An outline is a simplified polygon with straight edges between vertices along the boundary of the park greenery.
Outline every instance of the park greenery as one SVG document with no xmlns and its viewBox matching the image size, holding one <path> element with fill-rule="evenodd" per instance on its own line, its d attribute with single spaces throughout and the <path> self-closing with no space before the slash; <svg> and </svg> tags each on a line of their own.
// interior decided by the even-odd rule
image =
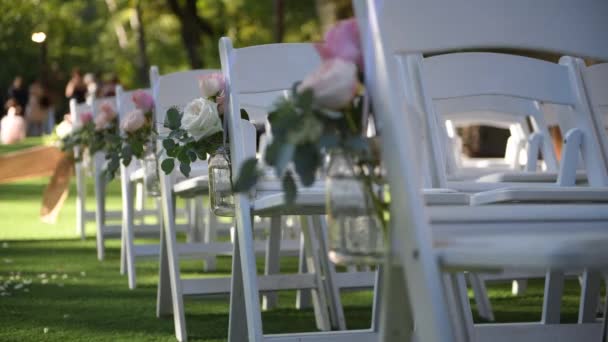
<svg viewBox="0 0 608 342">
<path fill-rule="evenodd" d="M 219 62 L 217 42 L 221 36 L 229 36 L 240 46 L 286 41 L 315 41 L 321 39 L 323 29 L 334 20 L 352 15 L 349 1 L 304 0 L 292 1 L 267 0 L 20 0 L 0 0 L 0 54 L 3 58 L 3 66 L 0 70 L 0 87 L 5 90 L 16 75 L 23 75 L 27 83 L 43 76 L 48 79 L 54 102 L 63 102 L 63 90 L 73 67 L 79 67 L 85 72 L 94 72 L 100 81 L 115 74 L 127 89 L 148 86 L 148 69 L 150 65 L 158 65 L 162 73 L 193 68 L 218 68 Z M 46 52 L 42 52 L 42 46 L 33 42 L 30 35 L 35 32 L 46 32 Z"/>
</svg>

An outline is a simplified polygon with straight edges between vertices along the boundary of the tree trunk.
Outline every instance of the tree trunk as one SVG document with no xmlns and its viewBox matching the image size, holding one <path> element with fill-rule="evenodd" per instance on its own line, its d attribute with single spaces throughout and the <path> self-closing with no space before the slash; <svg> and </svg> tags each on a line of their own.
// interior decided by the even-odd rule
<svg viewBox="0 0 608 342">
<path fill-rule="evenodd" d="M 284 0 L 274 0 L 274 7 L 275 27 L 274 31 L 275 37 L 275 42 L 279 43 L 283 42 L 284 36 Z"/>
<path fill-rule="evenodd" d="M 149 84 L 149 62 L 148 57 L 146 51 L 146 45 L 144 25 L 143 23 L 142 16 L 141 0 L 137 0 L 136 3 L 135 9 L 137 28 L 138 61 L 138 72 L 139 80 L 141 84 Z"/>
<path fill-rule="evenodd" d="M 196 0 L 187 0 L 184 8 L 182 8 L 177 0 L 167 0 L 168 5 L 179 20 L 181 25 L 181 33 L 182 41 L 186 50 L 190 64 L 193 69 L 198 69 L 203 68 L 204 62 L 200 53 L 202 46 L 202 34 L 212 35 L 213 31 L 210 25 L 198 15 L 197 11 Z"/>
</svg>

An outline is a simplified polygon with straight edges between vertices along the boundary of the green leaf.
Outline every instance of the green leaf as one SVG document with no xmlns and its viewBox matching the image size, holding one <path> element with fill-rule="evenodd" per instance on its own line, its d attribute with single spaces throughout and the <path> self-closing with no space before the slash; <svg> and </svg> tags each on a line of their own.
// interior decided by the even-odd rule
<svg viewBox="0 0 608 342">
<path fill-rule="evenodd" d="M 297 97 L 295 97 L 296 101 L 296 106 L 298 106 L 304 112 L 310 112 L 314 99 L 314 93 L 312 89 L 306 89 L 300 93 L 299 92 Z"/>
<path fill-rule="evenodd" d="M 189 157 L 191 162 L 195 162 L 197 159 L 197 155 L 194 149 L 189 149 L 187 150 L 187 154 Z"/>
<path fill-rule="evenodd" d="M 310 186 L 314 183 L 316 171 L 320 165 L 321 161 L 321 157 L 315 145 L 311 144 L 306 144 L 302 145 L 298 145 L 295 150 L 294 159 L 295 169 L 300 178 L 301 181 L 304 186 Z"/>
<path fill-rule="evenodd" d="M 180 163 L 180 169 L 181 173 L 188 178 L 191 171 L 190 163 L 182 163 L 184 162 Z"/>
<path fill-rule="evenodd" d="M 167 110 L 164 125 L 164 127 L 174 130 L 179 129 L 181 124 L 181 115 L 177 108 L 173 107 Z"/>
<path fill-rule="evenodd" d="M 244 161 L 239 171 L 238 177 L 234 185 L 234 192 L 247 192 L 256 184 L 258 179 L 260 175 L 260 172 L 257 168 L 257 161 L 255 158 L 251 158 Z"/>
<path fill-rule="evenodd" d="M 187 147 L 185 146 L 181 147 L 180 147 L 178 152 L 177 153 L 177 158 L 180 162 L 181 163 L 190 163 L 190 158 L 187 152 Z"/>
<path fill-rule="evenodd" d="M 128 166 L 130 163 L 132 159 L 133 152 L 131 146 L 127 144 L 125 144 L 122 149 L 122 152 L 121 152 L 124 166 Z"/>
<path fill-rule="evenodd" d="M 111 170 L 115 170 L 118 169 L 119 165 L 119 160 L 118 156 L 114 154 L 109 161 L 107 165 L 107 169 Z"/>
<path fill-rule="evenodd" d="M 275 140 L 267 147 L 266 154 L 266 160 L 267 164 L 274 167 L 277 174 L 279 177 L 283 173 L 285 168 L 292 159 L 295 150 L 295 146 L 291 144 L 286 143 L 282 143 L 279 141 Z"/>
<path fill-rule="evenodd" d="M 170 174 L 173 170 L 175 166 L 175 160 L 172 158 L 167 158 L 161 162 L 161 168 L 165 174 Z"/>
<path fill-rule="evenodd" d="M 142 143 L 142 142 L 136 140 L 131 142 L 131 147 L 134 155 L 138 157 L 138 158 L 142 158 L 144 153 L 144 146 Z"/>
<path fill-rule="evenodd" d="M 174 143 L 173 139 L 167 138 L 162 141 L 163 148 L 168 152 L 173 150 L 176 146 L 175 141 Z"/>
<path fill-rule="evenodd" d="M 168 138 L 173 139 L 180 139 L 184 134 L 185 136 L 186 132 L 184 129 L 179 128 L 174 130 L 173 130 L 169 133 Z"/>
<path fill-rule="evenodd" d="M 287 204 L 290 205 L 294 203 L 297 196 L 297 187 L 292 175 L 291 172 L 287 172 L 284 176 L 282 182 L 283 190 L 285 194 L 285 199 Z"/>
</svg>

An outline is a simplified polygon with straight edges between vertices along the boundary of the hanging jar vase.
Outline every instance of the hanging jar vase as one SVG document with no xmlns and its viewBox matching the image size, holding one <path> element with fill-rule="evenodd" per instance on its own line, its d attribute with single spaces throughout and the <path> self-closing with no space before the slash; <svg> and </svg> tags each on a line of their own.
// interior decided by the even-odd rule
<svg viewBox="0 0 608 342">
<path fill-rule="evenodd" d="M 155 148 L 153 144 L 149 144 L 146 148 L 145 154 L 143 159 L 144 179 L 144 184 L 146 191 L 148 195 L 156 197 L 160 196 L 160 182 L 158 173 L 158 169 L 157 158 L 155 152 Z"/>
<path fill-rule="evenodd" d="M 335 151 L 330 154 L 326 183 L 326 202 L 328 217 L 329 257 L 335 264 L 376 264 L 381 263 L 385 255 L 385 243 L 383 226 L 374 207 L 372 196 L 362 176 L 358 175 L 355 168 L 356 164 L 341 151 Z"/>
<path fill-rule="evenodd" d="M 210 206 L 214 214 L 218 216 L 234 216 L 234 212 L 235 208 L 234 203 L 234 199 L 232 191 L 231 172 L 231 166 L 229 156 L 229 152 L 225 147 L 220 147 L 214 153 L 210 155 L 208 162 L 209 182 Z"/>
</svg>

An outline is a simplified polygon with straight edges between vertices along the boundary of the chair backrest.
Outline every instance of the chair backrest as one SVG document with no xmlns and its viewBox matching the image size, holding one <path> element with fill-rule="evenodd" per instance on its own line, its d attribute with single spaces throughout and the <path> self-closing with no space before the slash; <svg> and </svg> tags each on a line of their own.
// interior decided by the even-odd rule
<svg viewBox="0 0 608 342">
<path fill-rule="evenodd" d="M 608 59 L 608 44 L 602 44 L 608 31 L 608 23 L 605 19 L 608 9 L 608 3 L 590 0 L 515 0 L 511 1 L 493 0 L 448 1 L 434 0 L 354 0 L 357 16 L 363 18 L 364 30 L 369 30 L 368 41 L 363 41 L 366 62 L 366 79 L 373 98 L 374 110 L 379 119 L 384 149 L 384 155 L 391 192 L 391 240 L 394 245 L 393 251 L 400 260 L 416 316 L 416 328 L 419 339 L 426 341 L 453 341 L 458 328 L 451 325 L 437 258 L 432 249 L 432 241 L 427 214 L 420 193 L 422 184 L 421 171 L 416 164 L 416 142 L 419 137 L 407 116 L 434 117 L 432 99 L 425 77 L 425 68 L 434 61 L 423 62 L 422 54 L 450 51 L 500 49 L 527 49 L 603 59 Z M 506 64 L 517 63 L 517 70 L 527 70 L 539 66 L 541 76 L 564 78 L 568 81 L 561 86 L 568 92 L 558 89 L 545 97 L 544 90 L 521 86 L 544 101 L 551 100 L 561 103 L 572 103 L 576 112 L 587 109 L 581 97 L 581 80 L 568 60 L 559 66 L 508 57 Z M 512 95 L 527 96 L 514 87 L 524 76 L 517 75 L 511 82 L 489 81 L 484 85 L 493 90 Z M 484 61 L 497 62 L 488 70 L 500 72 L 501 68 L 497 60 L 484 54 Z M 464 88 L 459 95 L 474 95 L 476 89 Z M 441 181 L 441 175 L 434 174 L 435 181 Z M 445 57 L 438 56 L 435 63 L 440 63 Z M 466 66 L 466 61 L 457 58 L 456 61 Z M 430 133 L 427 124 L 423 133 Z M 481 64 L 480 69 L 489 67 Z M 540 84 L 547 84 L 544 78 Z M 483 76 L 476 72 L 475 77 Z"/>
<path fill-rule="evenodd" d="M 92 99 L 91 104 L 92 111 L 93 117 L 95 117 L 100 113 L 100 109 L 103 104 L 107 103 L 111 105 L 113 110 L 116 111 L 117 107 L 116 106 L 116 99 L 113 95 L 112 97 L 94 98 Z"/>
<path fill-rule="evenodd" d="M 132 111 L 136 109 L 135 104 L 133 101 L 133 94 L 139 91 L 143 91 L 151 95 L 151 89 L 148 88 L 144 89 L 138 89 L 129 91 L 125 91 L 122 86 L 118 85 L 116 88 L 116 110 L 118 114 L 119 121 L 122 121 L 127 114 Z"/>
<path fill-rule="evenodd" d="M 294 83 L 303 79 L 320 65 L 320 59 L 312 44 L 306 43 L 292 43 L 263 45 L 234 49 L 229 38 L 225 37 L 220 40 L 220 54 L 223 74 L 226 81 L 227 101 L 225 106 L 230 138 L 231 159 L 233 170 L 233 175 L 237 175 L 241 164 L 246 158 L 252 156 L 251 141 L 245 140 L 246 131 L 251 131 L 247 122 L 240 120 L 240 109 L 250 107 L 264 109 L 268 109 L 282 96 L 291 89 Z"/>
<path fill-rule="evenodd" d="M 570 73 L 575 73 L 575 67 L 564 64 L 557 64 L 520 56 L 491 53 L 453 53 L 427 58 L 422 61 L 422 77 L 428 93 L 434 100 L 441 99 L 469 98 L 473 97 L 498 95 L 510 98 L 519 98 L 540 104 L 547 103 L 558 104 L 572 117 L 576 127 L 593 137 L 585 147 L 586 151 L 583 155 L 594 156 L 585 160 L 585 166 L 592 170 L 600 168 L 601 161 L 596 158 L 598 149 L 593 123 L 584 98 L 577 95 L 577 85 Z M 425 114 L 429 136 L 433 131 L 432 122 L 436 108 L 429 108 L 418 113 Z M 601 175 L 591 182 L 602 186 L 606 181 L 604 175 Z M 504 112 L 508 112 L 506 102 L 494 102 L 498 106 L 505 106 Z M 431 166 L 436 168 L 441 165 L 436 162 Z M 398 59 L 396 63 L 404 63 L 404 59 Z M 438 185 L 444 184 L 440 176 Z M 543 133 L 548 135 L 546 125 Z M 542 120 L 541 115 L 537 115 L 537 120 Z M 435 143 L 431 136 L 430 143 Z M 598 172 L 591 172 L 591 177 Z"/>
<path fill-rule="evenodd" d="M 583 77 L 584 83 L 593 112 L 593 116 L 605 158 L 607 169 L 608 167 L 608 63 L 603 63 L 583 68 Z"/>
<path fill-rule="evenodd" d="M 556 157 L 550 141 L 550 134 L 539 101 L 516 97 L 496 95 L 483 95 L 481 96 L 457 97 L 452 98 L 434 99 L 434 107 L 442 120 L 451 120 L 455 125 L 476 124 L 483 124 L 512 130 L 514 124 L 525 138 L 531 134 L 526 121 L 529 117 L 534 132 L 541 134 L 545 139 L 542 145 L 543 158 L 548 171 L 558 171 L 558 165 Z M 448 157 L 448 170 L 450 165 Z"/>
<path fill-rule="evenodd" d="M 159 76 L 155 78 L 153 73 L 151 73 L 152 77 L 151 82 L 152 93 L 155 105 L 155 122 L 159 133 L 166 131 L 163 125 L 167 110 L 172 107 L 183 108 L 191 101 L 202 96 L 199 88 L 198 81 L 201 76 L 219 71 L 220 70 L 202 69 L 197 70 L 183 71 Z"/>
<path fill-rule="evenodd" d="M 81 123 L 81 116 L 86 113 L 91 113 L 92 116 L 93 114 L 93 109 L 91 105 L 86 103 L 77 103 L 76 99 L 71 99 L 69 103 L 70 109 L 70 116 L 73 123 L 76 124 Z"/>
</svg>

